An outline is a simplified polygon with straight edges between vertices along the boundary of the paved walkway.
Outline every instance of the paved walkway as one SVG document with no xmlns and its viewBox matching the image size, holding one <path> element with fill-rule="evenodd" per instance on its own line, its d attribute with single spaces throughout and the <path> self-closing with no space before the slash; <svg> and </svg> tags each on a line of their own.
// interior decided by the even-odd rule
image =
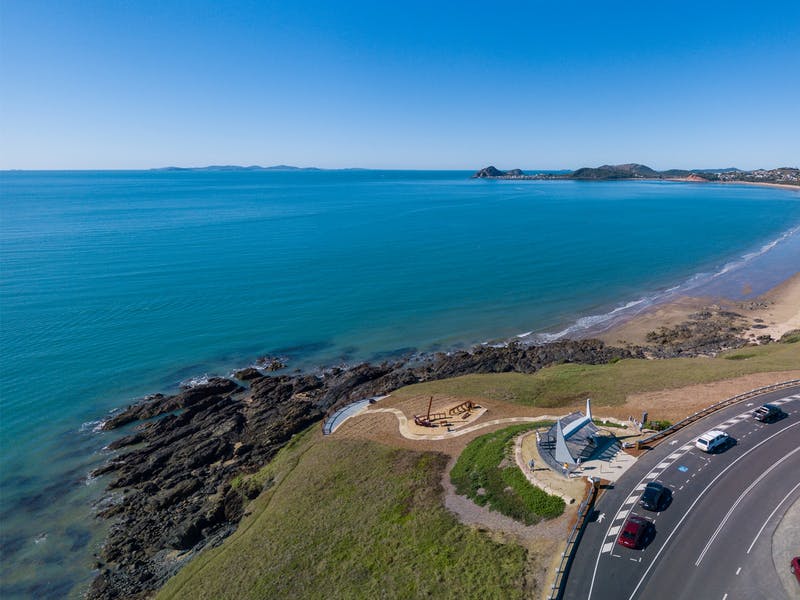
<svg viewBox="0 0 800 600">
<path fill-rule="evenodd" d="M 533 417 L 512 417 L 496 419 L 437 434 L 422 434 L 413 432 L 408 419 L 401 410 L 393 408 L 372 408 L 367 413 L 377 413 L 381 412 L 394 414 L 398 418 L 400 434 L 407 439 L 416 440 L 442 440 L 456 437 L 482 429 L 500 424 L 507 424 L 533 422 L 548 420 L 556 420 L 558 417 L 548 415 Z M 478 409 L 484 411 L 487 409 Z"/>
<path fill-rule="evenodd" d="M 624 452 L 618 442 L 609 445 L 599 459 L 587 461 L 573 470 L 570 477 L 565 477 L 549 468 L 538 452 L 534 430 L 517 438 L 515 445 L 515 462 L 531 483 L 549 493 L 562 497 L 568 505 L 583 497 L 586 477 L 592 476 L 611 481 L 615 481 L 635 463 L 636 458 Z M 542 415 L 534 417 L 507 417 L 455 428 L 431 428 L 438 433 L 417 433 L 421 428 L 409 420 L 403 411 L 395 408 L 376 408 L 370 405 L 368 399 L 348 405 L 349 412 L 338 418 L 331 430 L 331 433 L 346 420 L 358 415 L 377 413 L 392 413 L 397 419 L 400 434 L 406 439 L 425 441 L 446 440 L 498 425 L 557 420 L 561 416 L 549 415 Z M 480 417 L 487 409 L 481 408 L 476 418 Z M 528 466 L 533 459 L 535 467 L 533 471 Z M 338 413 L 332 416 L 329 422 L 336 417 Z"/>
</svg>

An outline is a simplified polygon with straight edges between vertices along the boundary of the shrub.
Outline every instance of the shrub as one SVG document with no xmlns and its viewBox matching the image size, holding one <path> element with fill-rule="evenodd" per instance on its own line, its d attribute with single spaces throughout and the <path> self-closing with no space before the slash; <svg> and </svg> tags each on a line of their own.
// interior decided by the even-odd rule
<svg viewBox="0 0 800 600">
<path fill-rule="evenodd" d="M 511 455 L 514 439 L 521 433 L 550 423 L 534 423 L 514 426 L 481 436 L 470 442 L 459 457 L 450 474 L 451 480 L 459 494 L 465 495 L 481 506 L 488 505 L 491 509 L 529 525 L 537 522 L 544 518 L 552 518 L 562 514 L 565 506 L 563 499 L 549 494 L 531 484 L 513 461 Z M 510 464 L 503 459 L 510 458 Z"/>
</svg>

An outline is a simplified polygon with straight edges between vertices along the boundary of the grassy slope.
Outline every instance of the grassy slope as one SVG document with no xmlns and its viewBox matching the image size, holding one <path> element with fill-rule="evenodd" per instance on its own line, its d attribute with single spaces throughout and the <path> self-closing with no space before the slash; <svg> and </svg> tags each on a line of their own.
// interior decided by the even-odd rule
<svg viewBox="0 0 800 600">
<path fill-rule="evenodd" d="M 625 360 L 609 365 L 586 365 L 568 364 L 549 367 L 531 375 L 512 373 L 469 375 L 456 378 L 413 385 L 394 392 L 393 396 L 402 398 L 420 395 L 442 394 L 454 397 L 496 399 L 544 408 L 565 406 L 591 397 L 596 406 L 623 404 L 630 393 L 676 388 L 698 383 L 717 381 L 759 372 L 783 371 L 800 368 L 800 343 L 788 344 L 774 344 L 731 351 L 717 358 L 695 358 L 660 360 Z"/>
<path fill-rule="evenodd" d="M 481 436 L 471 441 L 460 455 L 450 474 L 451 480 L 459 494 L 468 496 L 479 505 L 488 505 L 499 512 L 524 523 L 530 525 L 547 518 L 553 518 L 562 514 L 566 505 L 560 497 L 551 495 L 532 485 L 516 465 L 513 458 L 513 439 L 523 432 L 548 423 L 544 422 L 513 426 Z"/>
<path fill-rule="evenodd" d="M 518 546 L 498 544 L 482 533 L 462 525 L 442 506 L 440 480 L 447 459 L 443 455 L 394 449 L 367 441 L 321 439 L 315 428 L 278 455 L 257 477 L 274 484 L 251 505 L 253 514 L 245 519 L 237 532 L 220 547 L 203 553 L 167 583 L 157 598 L 378 598 L 448 597 L 518 598 L 523 596 L 522 577 L 527 551 Z"/>
</svg>

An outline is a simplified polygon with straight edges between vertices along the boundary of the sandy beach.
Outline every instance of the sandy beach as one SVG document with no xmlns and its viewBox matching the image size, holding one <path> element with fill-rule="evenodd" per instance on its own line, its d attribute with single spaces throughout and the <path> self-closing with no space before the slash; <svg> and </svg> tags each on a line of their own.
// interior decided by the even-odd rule
<svg viewBox="0 0 800 600">
<path fill-rule="evenodd" d="M 769 187 L 787 189 L 796 191 L 800 193 L 800 186 L 796 185 L 761 182 L 737 181 L 719 181 L 717 182 L 711 182 L 709 183 L 729 184 L 748 185 Z"/>
<path fill-rule="evenodd" d="M 775 341 L 788 331 L 800 328 L 800 271 L 790 278 L 757 298 L 737 301 L 711 297 L 694 297 L 686 296 L 671 302 L 655 306 L 631 319 L 595 336 L 610 344 L 622 344 L 645 345 L 647 333 L 662 327 L 670 328 L 684 322 L 693 314 L 710 308 L 734 312 L 742 316 L 744 324 L 747 328 L 744 335 L 756 344 L 759 336 L 770 335 Z"/>
</svg>

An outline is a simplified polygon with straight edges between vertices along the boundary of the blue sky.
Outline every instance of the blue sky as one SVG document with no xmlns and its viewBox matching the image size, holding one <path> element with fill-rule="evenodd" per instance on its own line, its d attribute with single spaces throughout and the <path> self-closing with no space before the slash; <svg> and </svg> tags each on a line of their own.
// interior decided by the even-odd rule
<svg viewBox="0 0 800 600">
<path fill-rule="evenodd" d="M 501 168 L 562 168 L 635 161 L 658 168 L 799 166 L 800 155 L 800 2 L 671 2 L 520 2 L 516 3 L 348 2 L 58 1 L 0 0 L 0 168 L 139 168 L 217 164 L 291 164 L 327 167 L 474 169 L 492 163 Z"/>
</svg>

